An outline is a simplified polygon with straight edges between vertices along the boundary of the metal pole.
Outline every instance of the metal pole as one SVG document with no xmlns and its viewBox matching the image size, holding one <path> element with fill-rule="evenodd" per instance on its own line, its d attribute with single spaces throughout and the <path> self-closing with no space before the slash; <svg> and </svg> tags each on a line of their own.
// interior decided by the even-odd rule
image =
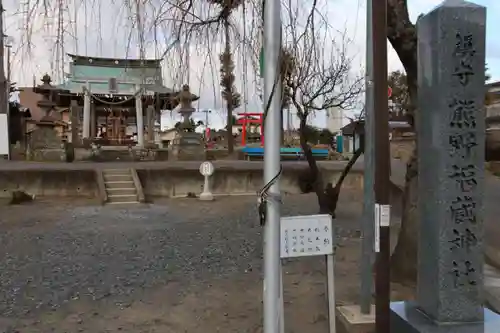
<svg viewBox="0 0 500 333">
<path fill-rule="evenodd" d="M 10 101 L 9 103 L 10 97 L 11 75 L 10 66 L 12 65 L 10 64 L 11 48 L 12 46 L 9 44 L 5 46 L 7 49 L 7 69 L 6 90 L 6 100 L 8 132 L 8 160 L 12 160 L 12 149 L 11 145 L 12 143 L 10 137 L 10 120 L 11 116 L 10 111 Z"/>
<path fill-rule="evenodd" d="M 280 0 L 266 0 L 264 10 L 264 106 L 271 99 L 270 108 L 266 117 L 264 129 L 265 133 L 264 166 L 264 183 L 267 184 L 280 173 L 280 161 L 281 85 L 278 79 L 278 61 L 281 45 L 281 27 Z M 263 333 L 279 333 L 280 313 L 279 301 L 280 297 L 280 204 L 278 200 L 280 194 L 279 179 L 268 189 L 268 195 L 264 233 L 264 281 L 263 314 L 264 320 Z"/>
<path fill-rule="evenodd" d="M 374 215 L 374 122 L 373 95 L 373 65 L 372 4 L 373 0 L 367 0 L 367 14 L 366 41 L 367 46 L 366 51 L 366 78 L 365 107 L 364 126 L 365 130 L 364 151 L 364 202 L 362 222 L 362 247 L 360 264 L 361 272 L 360 305 L 361 313 L 365 314 L 369 314 L 371 309 L 373 285 L 372 270 L 374 255 L 374 247 L 373 245 L 375 216 Z"/>
<path fill-rule="evenodd" d="M 387 37 L 387 0 L 374 0 L 372 8 L 373 20 L 373 68 L 374 86 L 373 91 L 375 114 L 375 203 L 382 206 L 389 205 L 390 157 L 389 149 L 388 100 L 387 94 L 388 88 Z M 389 321 L 390 313 L 390 268 L 389 264 L 390 260 L 390 249 L 389 226 L 381 223 L 380 226 L 380 252 L 377 253 L 376 264 L 376 333 L 385 333 L 390 332 L 390 325 Z"/>
<path fill-rule="evenodd" d="M 4 55 L 5 51 L 4 44 L 4 37 L 5 35 L 3 29 L 3 19 L 4 11 L 3 2 L 4 1 L 0 0 L 0 28 L 2 33 L 0 37 L 0 91 L 3 91 L 0 95 L 0 113 L 7 114 L 8 109 L 7 108 L 7 96 L 6 94 L 7 90 L 6 86 L 7 84 L 5 75 L 4 62 Z"/>
</svg>

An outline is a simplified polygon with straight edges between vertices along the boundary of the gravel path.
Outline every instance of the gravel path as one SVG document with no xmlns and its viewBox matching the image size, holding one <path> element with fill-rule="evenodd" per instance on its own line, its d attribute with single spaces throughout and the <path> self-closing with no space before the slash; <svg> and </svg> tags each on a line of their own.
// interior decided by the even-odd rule
<svg viewBox="0 0 500 333">
<path fill-rule="evenodd" d="M 145 291 L 172 283 L 179 284 L 179 290 L 202 284 L 213 279 L 225 279 L 248 271 L 260 272 L 262 227 L 258 226 L 254 197 L 230 197 L 209 203 L 191 199 L 166 200 L 150 205 L 121 208 L 114 206 L 83 206 L 69 202 L 56 204 L 39 202 L 29 205 L 14 207 L 2 207 L 2 217 L 0 225 L 0 319 L 10 320 L 34 317 L 48 311 L 57 311 L 78 300 L 88 302 L 113 299 L 116 304 L 121 304 L 125 307 Z M 310 195 L 286 196 L 282 215 L 317 214 L 316 198 Z M 344 208 L 339 211 L 337 227 L 340 237 L 351 237 L 358 232 L 357 223 L 350 223 L 351 217 L 359 214 L 359 205 L 354 207 L 352 198 L 344 196 Z"/>
</svg>

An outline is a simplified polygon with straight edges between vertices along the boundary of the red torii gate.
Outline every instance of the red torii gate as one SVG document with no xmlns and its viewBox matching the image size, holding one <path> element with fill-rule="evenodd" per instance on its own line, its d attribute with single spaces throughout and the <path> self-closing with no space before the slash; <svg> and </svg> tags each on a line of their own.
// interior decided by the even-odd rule
<svg viewBox="0 0 500 333">
<path fill-rule="evenodd" d="M 252 124 L 258 124 L 260 128 L 261 144 L 263 147 L 264 143 L 263 120 L 264 113 L 238 113 L 238 116 L 242 116 L 243 117 L 239 119 L 238 118 L 237 123 L 242 125 L 242 134 L 241 145 L 244 146 L 246 145 L 246 129 L 247 125 Z M 259 119 L 255 119 L 251 117 L 256 117 Z"/>
</svg>

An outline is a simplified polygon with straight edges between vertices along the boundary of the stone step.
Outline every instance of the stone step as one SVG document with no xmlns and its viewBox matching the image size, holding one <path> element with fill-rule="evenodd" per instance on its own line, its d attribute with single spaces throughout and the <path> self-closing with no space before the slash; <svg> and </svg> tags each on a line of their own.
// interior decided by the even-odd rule
<svg viewBox="0 0 500 333">
<path fill-rule="evenodd" d="M 124 181 L 120 180 L 116 181 L 110 180 L 112 181 L 106 181 L 106 179 L 104 183 L 106 188 L 106 189 L 117 188 L 135 188 L 135 184 L 134 184 L 133 180 L 128 180 Z"/>
<path fill-rule="evenodd" d="M 125 205 L 134 204 L 138 204 L 141 202 L 135 201 L 118 201 L 116 202 L 108 202 L 108 204 L 113 205 Z"/>
<path fill-rule="evenodd" d="M 108 202 L 111 203 L 121 203 L 138 202 L 138 199 L 136 194 L 108 194 Z"/>
<path fill-rule="evenodd" d="M 126 174 L 108 174 L 104 173 L 103 175 L 105 183 L 109 181 L 109 182 L 118 181 L 133 181 L 132 175 L 130 173 Z"/>
<path fill-rule="evenodd" d="M 130 174 L 130 169 L 126 168 L 122 168 L 118 169 L 105 169 L 103 170 L 103 174 L 114 175 Z"/>
<path fill-rule="evenodd" d="M 116 169 L 104 169 L 103 172 L 116 173 L 130 173 L 130 169 L 126 168 L 118 168 Z"/>
<path fill-rule="evenodd" d="M 127 186 L 128 187 L 118 187 L 112 188 L 114 187 L 106 188 L 106 190 L 108 196 L 113 195 L 137 195 L 137 191 L 135 187 L 131 187 Z"/>
</svg>

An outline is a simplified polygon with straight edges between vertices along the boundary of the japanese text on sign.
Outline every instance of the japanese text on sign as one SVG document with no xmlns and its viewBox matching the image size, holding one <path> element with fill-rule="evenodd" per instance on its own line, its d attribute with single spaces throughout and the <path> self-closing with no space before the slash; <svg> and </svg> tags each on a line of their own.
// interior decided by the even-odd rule
<svg viewBox="0 0 500 333">
<path fill-rule="evenodd" d="M 283 217 L 281 220 L 281 258 L 320 255 L 327 255 L 333 253 L 333 240 L 331 215 L 312 215 L 310 216 L 305 216 Z"/>
<path fill-rule="evenodd" d="M 454 71 L 452 75 L 457 81 L 459 89 L 465 89 L 450 100 L 449 107 L 449 125 L 448 144 L 449 154 L 452 160 L 449 166 L 449 178 L 453 180 L 456 187 L 451 191 L 457 191 L 457 197 L 451 201 L 449 209 L 452 226 L 449 230 L 450 236 L 448 243 L 450 251 L 459 251 L 451 264 L 451 269 L 450 273 L 453 279 L 453 286 L 457 288 L 477 285 L 476 268 L 469 258 L 470 251 L 479 244 L 475 231 L 475 227 L 477 220 L 475 193 L 478 183 L 478 169 L 471 158 L 478 144 L 477 136 L 478 108 L 474 99 L 467 98 L 466 89 L 474 75 L 473 61 L 476 53 L 473 36 L 468 33 L 457 32 L 454 48 L 453 57 Z"/>
</svg>

